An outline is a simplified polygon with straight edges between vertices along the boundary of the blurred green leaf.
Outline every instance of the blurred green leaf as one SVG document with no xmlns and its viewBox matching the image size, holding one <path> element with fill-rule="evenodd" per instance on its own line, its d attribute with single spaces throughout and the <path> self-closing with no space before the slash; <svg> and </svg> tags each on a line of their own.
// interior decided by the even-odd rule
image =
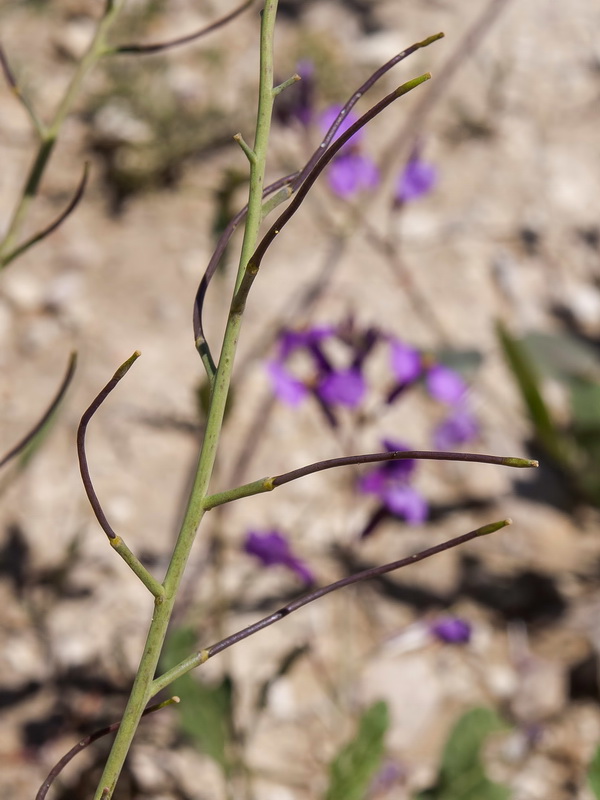
<svg viewBox="0 0 600 800">
<path fill-rule="evenodd" d="M 363 800 L 370 784 L 382 761 L 384 754 L 384 737 L 389 725 L 389 715 L 386 703 L 379 701 L 364 712 L 359 722 L 358 730 L 355 738 L 343 747 L 330 765 L 330 777 L 329 786 L 324 800 Z"/>
<path fill-rule="evenodd" d="M 569 385 L 571 397 L 571 406 L 573 427 L 580 431 L 596 430 L 600 429 L 600 384 L 580 379 L 571 380 Z"/>
<path fill-rule="evenodd" d="M 534 331 L 527 334 L 521 340 L 530 358 L 542 372 L 550 376 L 564 380 L 575 378 L 600 381 L 600 354 L 594 347 L 579 339 L 564 333 L 552 334 Z"/>
<path fill-rule="evenodd" d="M 592 760 L 588 768 L 587 778 L 589 786 L 594 794 L 594 796 L 600 800 L 600 745 L 596 751 Z"/>
<path fill-rule="evenodd" d="M 521 341 L 511 336 L 505 326 L 500 321 L 497 325 L 498 336 L 508 364 L 516 380 L 530 417 L 535 427 L 536 435 L 541 445 L 555 462 L 565 469 L 570 469 L 573 462 L 572 447 L 553 421 L 542 395 L 540 375 L 533 360 Z"/>
<path fill-rule="evenodd" d="M 218 684 L 210 685 L 198 680 L 188 673 L 175 681 L 172 685 L 172 692 L 180 697 L 181 701 L 176 707 L 180 720 L 182 730 L 200 749 L 218 763 L 226 774 L 230 771 L 231 763 L 231 745 L 233 738 L 232 697 L 232 682 L 227 676 Z M 195 630 L 187 628 L 181 628 L 172 632 L 166 643 L 161 662 L 161 672 L 171 668 L 191 654 L 197 647 Z"/>
<path fill-rule="evenodd" d="M 510 795 L 509 789 L 488 779 L 481 761 L 481 749 L 488 736 L 505 728 L 505 725 L 493 710 L 482 708 L 476 708 L 463 715 L 458 721 L 451 732 L 443 753 L 438 780 L 434 786 L 417 795 L 416 800 L 507 800 Z"/>
</svg>

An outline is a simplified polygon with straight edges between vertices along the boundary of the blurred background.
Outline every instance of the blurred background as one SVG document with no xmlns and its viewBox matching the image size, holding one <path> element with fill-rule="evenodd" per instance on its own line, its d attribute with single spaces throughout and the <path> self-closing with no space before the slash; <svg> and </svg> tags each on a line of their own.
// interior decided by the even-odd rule
<svg viewBox="0 0 600 800">
<path fill-rule="evenodd" d="M 271 612 L 307 588 L 398 558 L 510 515 L 513 527 L 387 577 L 333 595 L 221 654 L 173 689 L 183 701 L 143 722 L 116 797 L 155 800 L 362 798 L 522 798 L 593 798 L 587 775 L 600 737 L 600 460 L 600 137 L 600 8 L 591 0 L 477 1 L 281 0 L 276 35 L 276 74 L 281 82 L 297 71 L 305 79 L 278 96 L 267 179 L 300 169 L 324 135 L 324 119 L 393 54 L 442 30 L 446 36 L 394 67 L 354 109 L 360 114 L 400 83 L 429 70 L 434 77 L 378 116 L 325 173 L 265 258 L 248 303 L 230 405 L 213 483 L 214 491 L 340 455 L 394 449 L 448 449 L 539 458 L 539 471 L 519 471 L 488 465 L 422 462 L 399 472 L 354 468 L 321 473 L 207 515 L 194 549 L 165 655 L 164 667 Z M 88 453 L 94 484 L 112 525 L 160 580 L 170 557 L 203 430 L 207 390 L 190 323 L 194 296 L 219 234 L 247 199 L 247 161 L 231 137 L 239 131 L 251 142 L 257 93 L 259 2 L 226 26 L 189 44 L 152 54 L 105 57 L 84 80 L 19 238 L 40 231 L 68 205 L 87 161 L 91 174 L 83 200 L 64 224 L 0 273 L 0 449 L 4 454 L 39 419 L 59 385 L 71 351 L 78 350 L 77 375 L 44 438 L 2 470 L 0 486 L 0 794 L 18 800 L 32 798 L 53 764 L 82 736 L 120 718 L 153 610 L 149 595 L 109 546 L 82 491 L 74 437 L 81 414 L 115 370 L 136 348 L 144 354 L 89 426 Z M 44 121 L 50 120 L 99 22 L 98 2 L 5 0 L 0 8 L 0 42 L 19 87 Z M 169 41 L 206 26 L 235 6 L 200 0 L 129 0 L 109 36 L 112 45 Z M 8 226 L 38 144 L 30 120 L 6 81 L 0 87 L 0 235 Z M 209 344 L 218 355 L 242 238 L 235 234 L 209 290 L 204 315 Z M 52 788 L 56 799 L 90 799 L 110 742 L 104 738 L 76 758 Z M 458 753 L 475 787 L 471 795 L 449 770 L 448 752 Z"/>
</svg>

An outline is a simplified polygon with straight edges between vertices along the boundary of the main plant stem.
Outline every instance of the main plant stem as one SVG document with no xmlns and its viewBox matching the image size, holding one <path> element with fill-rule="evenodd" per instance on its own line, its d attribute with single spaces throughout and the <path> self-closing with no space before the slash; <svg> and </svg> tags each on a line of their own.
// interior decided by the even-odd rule
<svg viewBox="0 0 600 800">
<path fill-rule="evenodd" d="M 237 309 L 229 315 L 213 389 L 204 439 L 201 446 L 195 480 L 179 535 L 164 582 L 165 596 L 156 600 L 155 610 L 138 670 L 121 724 L 95 795 L 95 800 L 107 800 L 111 798 L 145 706 L 150 698 L 152 683 L 183 574 L 196 533 L 204 513 L 203 506 L 214 467 L 243 313 Z M 236 286 L 240 283 L 249 260 L 256 247 L 261 219 L 261 208 L 267 149 L 273 102 L 273 36 L 278 0 L 267 0 L 262 13 L 260 55 L 260 88 L 253 158 L 250 163 L 250 187 L 248 211 Z"/>
</svg>

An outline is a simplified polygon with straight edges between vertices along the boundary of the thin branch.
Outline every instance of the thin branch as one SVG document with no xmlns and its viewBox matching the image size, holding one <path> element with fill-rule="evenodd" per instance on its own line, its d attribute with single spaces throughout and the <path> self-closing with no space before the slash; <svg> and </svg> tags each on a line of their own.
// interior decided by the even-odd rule
<svg viewBox="0 0 600 800">
<path fill-rule="evenodd" d="M 511 524 L 512 519 L 505 519 L 487 525 L 402 559 L 377 567 L 369 568 L 315 590 L 293 601 L 272 614 L 223 639 L 215 644 L 192 655 L 154 680 L 150 692 L 151 698 L 175 680 L 224 650 L 288 616 L 295 611 L 324 596 L 347 586 L 372 579 L 421 561 L 477 538 L 491 534 Z"/>
<path fill-rule="evenodd" d="M 427 95 L 422 97 L 414 109 L 410 119 L 398 136 L 394 138 L 382 155 L 381 164 L 389 165 L 392 159 L 414 143 L 416 137 L 420 135 L 425 118 L 435 107 L 440 97 L 449 86 L 456 73 L 465 61 L 471 57 L 483 39 L 487 31 L 510 0 L 490 0 L 472 26 L 466 32 L 464 36 L 445 62 L 439 68 L 439 79 L 435 81 Z"/>
<path fill-rule="evenodd" d="M 273 88 L 273 95 L 276 96 L 278 95 L 287 88 L 297 82 L 301 80 L 301 76 L 296 73 L 280 84 Z"/>
<path fill-rule="evenodd" d="M 165 42 L 150 44 L 127 44 L 119 46 L 109 51 L 109 54 L 145 55 L 159 52 L 194 41 L 225 25 L 251 6 L 255 0 L 247 0 L 245 2 L 228 14 L 207 26 L 193 33 Z"/>
<path fill-rule="evenodd" d="M 272 477 L 267 477 L 223 492 L 210 495 L 205 498 L 204 508 L 208 510 L 231 501 L 270 491 L 282 485 L 314 473 L 333 468 L 363 464 L 415 459 L 424 460 L 469 462 L 470 463 L 481 463 L 519 468 L 538 467 L 538 461 L 516 457 L 504 457 L 481 454 L 457 452 L 427 451 L 388 451 L 381 453 L 362 454 L 318 461 L 295 470 Z"/>
<path fill-rule="evenodd" d="M 31 247 L 46 238 L 58 228 L 70 215 L 75 209 L 83 197 L 87 182 L 89 170 L 89 164 L 87 161 L 84 165 L 83 173 L 76 190 L 70 202 L 57 219 L 53 221 L 50 225 L 30 238 L 3 257 L 1 266 L 5 267 Z"/>
<path fill-rule="evenodd" d="M 132 356 L 121 365 L 110 380 L 97 396 L 82 416 L 77 433 L 77 451 L 82 479 L 85 491 L 91 506 L 100 525 L 106 534 L 111 545 L 159 602 L 165 597 L 164 587 L 148 571 L 127 546 L 123 540 L 112 528 L 102 508 L 98 497 L 94 489 L 89 470 L 85 446 L 85 438 L 88 424 L 97 410 L 129 370 L 140 355 L 140 351 L 135 351 Z"/>
<path fill-rule="evenodd" d="M 125 0 L 108 0 L 89 47 L 77 66 L 74 73 L 50 123 L 46 127 L 30 167 L 20 196 L 13 211 L 6 233 L 0 242 L 0 269 L 4 264 L 5 255 L 13 252 L 32 203 L 39 191 L 40 185 L 64 122 L 70 111 L 84 79 L 104 53 L 106 39 L 110 29 L 116 20 L 123 7 Z"/>
<path fill-rule="evenodd" d="M 80 752 L 99 739 L 115 731 L 119 728 L 121 721 L 111 724 L 89 735 L 84 737 L 73 747 L 57 762 L 36 794 L 35 800 L 45 800 L 47 794 L 52 784 L 68 763 Z M 164 701 L 150 706 L 144 710 L 142 716 L 147 716 L 169 705 L 180 703 L 180 697 L 174 696 Z"/>
<path fill-rule="evenodd" d="M 341 109 L 338 115 L 328 130 L 322 141 L 300 173 L 294 184 L 294 189 L 298 188 L 312 170 L 324 151 L 329 147 L 333 140 L 337 131 L 352 109 L 364 94 L 392 68 L 418 50 L 427 46 L 445 37 L 444 32 L 440 32 L 414 44 L 397 54 L 373 73 L 354 93 Z"/>
<path fill-rule="evenodd" d="M 293 195 L 332 141 L 343 120 L 358 101 L 376 82 L 394 66 L 416 51 L 444 37 L 444 33 L 440 32 L 420 42 L 414 44 L 399 53 L 377 70 L 359 87 L 345 104 L 311 157 L 302 169 L 278 180 L 265 188 L 263 197 L 267 197 L 283 187 L 289 186 Z M 230 222 L 221 236 L 200 283 L 195 299 L 193 325 L 195 342 L 210 379 L 214 374 L 214 364 L 204 333 L 202 322 L 202 313 L 205 297 L 210 283 L 230 239 L 238 225 L 243 221 L 247 212 L 246 205 Z M 283 197 L 282 201 L 288 198 Z"/>
<path fill-rule="evenodd" d="M 46 135 L 46 127 L 37 114 L 32 104 L 22 92 L 18 84 L 16 77 L 13 73 L 5 53 L 4 48 L 0 44 L 0 66 L 8 85 L 15 96 L 21 103 L 25 109 L 36 132 L 41 140 Z"/>
<path fill-rule="evenodd" d="M 481 463 L 519 468 L 538 467 L 538 461 L 516 457 L 505 457 L 483 454 L 456 452 L 430 451 L 393 451 L 391 452 L 351 456 L 325 460 L 280 475 L 273 478 L 273 485 L 276 487 L 318 471 L 350 465 L 408 459 L 434 460 L 441 461 L 459 461 L 473 463 Z"/>
<path fill-rule="evenodd" d="M 200 282 L 194 301 L 193 322 L 195 345 L 201 357 L 210 380 L 213 381 L 216 368 L 204 332 L 202 317 L 205 298 L 210 282 L 216 271 L 228 244 L 233 234 L 246 215 L 248 208 L 247 203 L 230 221 L 221 235 Z M 263 194 L 263 198 L 270 196 L 282 188 L 291 184 L 299 173 L 295 172 L 279 179 L 265 188 Z"/>
<path fill-rule="evenodd" d="M 256 155 L 254 151 L 245 141 L 241 133 L 238 133 L 233 136 L 234 141 L 238 144 L 246 156 L 251 165 L 256 162 Z"/>
<path fill-rule="evenodd" d="M 298 209 L 322 171 L 333 159 L 350 138 L 396 100 L 431 78 L 431 73 L 426 73 L 403 84 L 385 97 L 371 108 L 334 141 L 319 157 L 305 178 L 301 186 L 291 202 L 263 237 L 250 259 L 246 267 L 243 278 L 232 302 L 231 313 L 238 314 L 243 310 L 248 294 L 267 249 Z"/>
<path fill-rule="evenodd" d="M 71 383 L 75 372 L 77 359 L 77 355 L 74 351 L 70 357 L 65 375 L 56 394 L 42 417 L 28 433 L 10 450 L 0 459 L 0 467 L 2 467 L 25 450 L 30 443 L 42 432 L 57 410 L 68 388 Z"/>
</svg>

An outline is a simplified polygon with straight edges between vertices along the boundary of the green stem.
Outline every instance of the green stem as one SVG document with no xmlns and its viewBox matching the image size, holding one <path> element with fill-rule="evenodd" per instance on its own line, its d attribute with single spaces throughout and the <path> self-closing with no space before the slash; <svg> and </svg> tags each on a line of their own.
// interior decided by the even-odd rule
<svg viewBox="0 0 600 800">
<path fill-rule="evenodd" d="M 401 460 L 410 460 L 414 459 L 442 461 L 454 461 L 491 464 L 516 468 L 529 468 L 538 466 L 538 461 L 516 457 L 505 457 L 471 453 L 434 451 L 390 451 L 388 452 L 364 454 L 342 457 L 316 462 L 295 470 L 275 476 L 267 477 L 221 492 L 208 495 L 204 502 L 204 509 L 208 510 L 239 499 L 270 491 L 284 484 L 323 470 L 347 466 Z"/>
<path fill-rule="evenodd" d="M 120 536 L 109 539 L 110 544 L 151 593 L 154 595 L 158 602 L 162 602 L 165 592 L 163 585 L 147 570 L 135 555 L 129 548 Z"/>
<path fill-rule="evenodd" d="M 15 249 L 18 237 L 32 202 L 38 192 L 41 181 L 63 124 L 73 105 L 75 99 L 87 74 L 104 54 L 106 50 L 106 40 L 108 32 L 118 16 L 124 4 L 124 0 L 117 2 L 108 2 L 103 17 L 99 23 L 90 46 L 80 62 L 50 125 L 44 129 L 39 147 L 28 174 L 22 194 L 16 207 L 4 238 L 0 243 L 0 270 L 7 265 L 5 257 Z"/>
<path fill-rule="evenodd" d="M 152 692 L 152 684 L 178 590 L 194 539 L 204 512 L 204 502 L 214 467 L 242 318 L 240 312 L 230 312 L 212 393 L 205 435 L 200 452 L 194 485 L 190 495 L 186 512 L 164 583 L 165 594 L 163 602 L 157 600 L 140 665 L 121 724 L 95 795 L 95 800 L 109 800 L 112 796 L 143 711 Z M 262 214 L 262 199 L 267 149 L 273 102 L 273 66 L 272 59 L 274 27 L 277 9 L 277 0 L 267 0 L 263 11 L 261 29 L 259 102 L 254 146 L 255 160 L 251 164 L 248 212 L 236 286 L 239 285 L 249 259 L 256 246 Z"/>
</svg>

